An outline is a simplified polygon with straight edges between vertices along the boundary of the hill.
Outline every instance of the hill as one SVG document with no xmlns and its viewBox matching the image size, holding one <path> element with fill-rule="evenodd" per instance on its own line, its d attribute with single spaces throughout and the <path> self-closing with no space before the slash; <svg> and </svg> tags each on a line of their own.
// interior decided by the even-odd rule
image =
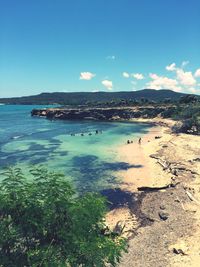
<svg viewBox="0 0 200 267">
<path fill-rule="evenodd" d="M 112 102 L 129 101 L 139 101 L 139 102 L 147 100 L 157 102 L 165 101 L 167 99 L 173 101 L 178 101 L 181 97 L 187 95 L 182 93 L 178 93 L 170 90 L 164 90 L 142 89 L 144 90 L 136 91 L 110 92 L 62 92 L 46 93 L 42 93 L 38 95 L 20 97 L 8 98 L 0 98 L 0 103 L 11 104 L 45 104 L 43 105 L 51 104 L 55 104 L 53 103 L 64 105 L 79 105 L 103 103 L 114 101 Z"/>
</svg>

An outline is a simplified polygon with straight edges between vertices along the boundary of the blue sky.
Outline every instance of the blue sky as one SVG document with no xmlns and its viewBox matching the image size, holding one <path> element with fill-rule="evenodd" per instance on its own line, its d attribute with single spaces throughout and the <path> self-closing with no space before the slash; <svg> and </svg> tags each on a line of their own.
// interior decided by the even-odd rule
<svg viewBox="0 0 200 267">
<path fill-rule="evenodd" d="M 200 93 L 200 0 L 194 0 L 105 0 L 0 0 L 0 97 L 37 94 L 43 92 L 66 91 L 118 91 L 137 90 L 145 88 L 153 88 L 158 89 L 165 88 L 183 92 Z"/>
</svg>

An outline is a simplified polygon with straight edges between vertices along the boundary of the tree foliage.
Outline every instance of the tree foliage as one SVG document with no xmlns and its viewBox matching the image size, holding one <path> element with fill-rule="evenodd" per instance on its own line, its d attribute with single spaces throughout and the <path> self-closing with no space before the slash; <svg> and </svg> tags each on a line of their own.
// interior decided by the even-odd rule
<svg viewBox="0 0 200 267">
<path fill-rule="evenodd" d="M 96 194 L 87 194 L 81 197 L 76 195 L 70 184 L 63 175 L 57 173 L 49 172 L 45 169 L 39 168 L 30 170 L 32 178 L 28 180 L 20 169 L 9 169 L 2 174 L 0 186 L 0 266 L 11 267 L 32 266 L 30 267 L 49 266 L 55 267 L 64 266 L 85 266 L 90 267 L 97 266 L 101 267 L 109 263 L 114 267 L 119 260 L 121 253 L 125 248 L 125 243 L 124 239 L 112 235 L 112 233 L 104 235 L 105 225 L 104 218 L 106 211 L 106 199 Z"/>
<path fill-rule="evenodd" d="M 51 104 L 70 105 L 99 105 L 108 103 L 112 106 L 114 103 L 111 102 L 116 101 L 116 105 L 129 104 L 139 101 L 139 103 L 143 103 L 148 101 L 162 102 L 164 99 L 169 98 L 174 101 L 178 101 L 181 96 L 185 96 L 185 94 L 179 93 L 169 90 L 164 90 L 142 89 L 144 90 L 132 91 L 110 92 L 64 92 L 46 93 L 42 93 L 38 95 L 20 97 L 10 98 L 1 98 L 0 103 L 11 104 L 33 104 L 40 105 L 38 104 L 45 105 Z"/>
</svg>

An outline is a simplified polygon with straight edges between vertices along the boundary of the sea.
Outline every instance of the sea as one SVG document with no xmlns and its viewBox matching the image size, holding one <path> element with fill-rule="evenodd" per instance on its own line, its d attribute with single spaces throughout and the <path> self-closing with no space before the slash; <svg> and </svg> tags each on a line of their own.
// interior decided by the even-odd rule
<svg viewBox="0 0 200 267">
<path fill-rule="evenodd" d="M 126 143 L 128 139 L 133 141 L 137 139 L 148 132 L 151 126 L 143 123 L 119 122 L 86 121 L 50 120 L 38 117 L 31 117 L 31 110 L 35 108 L 44 108 L 49 106 L 17 105 L 0 105 L 0 171 L 2 172 L 8 167 L 20 167 L 25 173 L 35 166 L 41 166 L 46 168 L 51 171 L 64 173 L 66 177 L 80 193 L 92 191 L 98 191 L 110 188 L 120 183 L 120 178 L 117 171 L 126 170 L 131 167 L 129 164 L 120 160 L 117 154 L 118 147 Z"/>
</svg>

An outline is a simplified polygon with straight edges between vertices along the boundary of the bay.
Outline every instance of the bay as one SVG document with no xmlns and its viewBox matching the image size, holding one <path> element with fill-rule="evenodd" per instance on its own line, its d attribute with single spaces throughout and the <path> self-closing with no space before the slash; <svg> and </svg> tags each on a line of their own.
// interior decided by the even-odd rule
<svg viewBox="0 0 200 267">
<path fill-rule="evenodd" d="M 65 121 L 57 120 L 51 121 L 43 118 L 35 117 L 31 117 L 31 110 L 34 108 L 44 108 L 44 106 L 22 105 L 0 105 L 0 168 L 2 171 L 5 167 L 12 166 L 16 166 L 21 168 L 26 172 L 29 168 L 40 165 L 45 167 L 52 171 L 61 172 L 65 174 L 67 179 L 71 180 L 76 188 L 79 192 L 92 191 L 97 191 L 115 186 L 119 182 L 118 171 L 130 168 L 131 166 L 125 162 L 119 162 L 116 155 L 118 146 L 123 145 L 129 139 L 134 140 L 140 137 L 149 131 L 150 126 L 142 123 L 118 122 L 82 121 Z"/>
</svg>

